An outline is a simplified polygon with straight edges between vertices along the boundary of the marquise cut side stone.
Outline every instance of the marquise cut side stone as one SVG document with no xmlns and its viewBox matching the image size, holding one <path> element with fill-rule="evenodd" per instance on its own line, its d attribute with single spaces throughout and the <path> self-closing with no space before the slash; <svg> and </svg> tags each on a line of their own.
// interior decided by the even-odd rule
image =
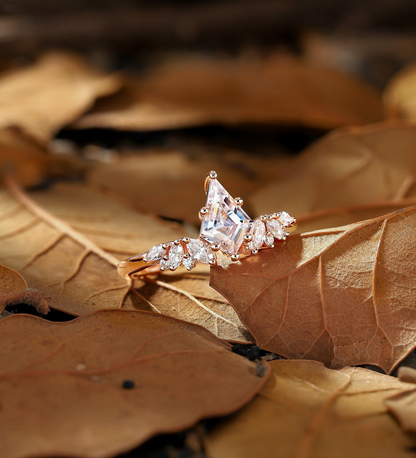
<svg viewBox="0 0 416 458">
<path fill-rule="evenodd" d="M 286 212 L 282 211 L 279 216 L 279 220 L 283 226 L 288 227 L 294 223 L 296 219 Z"/>
<path fill-rule="evenodd" d="M 187 244 L 187 248 L 188 252 L 191 256 L 193 258 L 197 261 L 203 263 L 208 264 L 214 260 L 215 260 L 215 255 L 214 253 L 208 244 L 199 239 L 190 239 L 189 243 Z"/>
<path fill-rule="evenodd" d="M 184 252 L 184 250 L 181 244 L 177 245 L 173 244 L 171 244 L 168 255 L 169 267 L 170 268 L 174 270 L 178 268 L 182 263 Z"/>
<path fill-rule="evenodd" d="M 202 220 L 200 233 L 200 237 L 210 243 L 215 242 L 219 243 L 222 250 L 230 255 L 237 254 L 244 240 L 244 237 L 250 229 L 251 219 L 224 188 L 216 179 L 212 179 L 209 184 L 207 198 L 205 206 L 208 210 Z"/>
<path fill-rule="evenodd" d="M 267 226 L 268 230 L 272 233 L 275 238 L 281 240 L 285 237 L 286 234 L 281 225 L 279 221 L 275 220 L 269 220 L 271 221 L 267 221 Z"/>
<path fill-rule="evenodd" d="M 163 248 L 161 244 L 153 246 L 149 251 L 148 251 L 144 257 L 144 261 L 148 262 L 157 261 L 163 258 L 166 254 L 166 249 Z"/>
<path fill-rule="evenodd" d="M 268 246 L 272 247 L 274 244 L 274 238 L 272 234 L 270 233 L 265 235 L 265 244 Z"/>
<path fill-rule="evenodd" d="M 252 235 L 252 239 L 249 245 L 249 248 L 253 251 L 259 250 L 262 246 L 265 240 L 265 236 L 266 230 L 264 223 L 260 220 L 256 220 L 253 224 L 250 232 Z"/>
</svg>

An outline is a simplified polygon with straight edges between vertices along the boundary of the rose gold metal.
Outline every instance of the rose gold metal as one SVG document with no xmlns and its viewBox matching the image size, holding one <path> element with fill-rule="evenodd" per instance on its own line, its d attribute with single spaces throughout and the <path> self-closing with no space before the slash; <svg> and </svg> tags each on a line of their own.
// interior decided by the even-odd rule
<svg viewBox="0 0 416 458">
<path fill-rule="evenodd" d="M 288 232 L 288 235 L 293 232 L 296 231 L 296 230 L 298 226 L 298 222 L 297 224 L 296 218 L 295 220 L 291 225 L 286 228 Z"/>
<path fill-rule="evenodd" d="M 157 273 L 159 270 L 163 270 L 160 267 L 159 261 L 155 261 L 151 262 L 144 261 L 144 256 L 148 253 L 146 252 L 131 257 L 119 263 L 117 269 L 120 276 L 127 279 L 133 275 L 140 273 L 140 275 L 145 275 Z"/>
</svg>

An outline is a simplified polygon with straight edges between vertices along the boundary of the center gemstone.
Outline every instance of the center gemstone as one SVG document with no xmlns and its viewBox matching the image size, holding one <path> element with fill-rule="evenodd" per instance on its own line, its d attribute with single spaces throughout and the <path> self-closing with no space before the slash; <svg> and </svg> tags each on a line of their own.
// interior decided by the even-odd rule
<svg viewBox="0 0 416 458">
<path fill-rule="evenodd" d="M 212 179 L 209 184 L 206 203 L 205 206 L 209 211 L 203 216 L 200 233 L 200 237 L 209 242 L 216 242 L 220 244 L 221 250 L 231 255 L 236 254 L 244 241 L 244 237 L 250 228 L 251 219 L 242 209 L 220 183 L 216 179 Z"/>
</svg>

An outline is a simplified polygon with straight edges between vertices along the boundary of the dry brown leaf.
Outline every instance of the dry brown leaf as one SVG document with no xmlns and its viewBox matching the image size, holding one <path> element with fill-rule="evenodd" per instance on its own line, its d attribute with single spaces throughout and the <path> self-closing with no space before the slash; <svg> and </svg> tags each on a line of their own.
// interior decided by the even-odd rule
<svg viewBox="0 0 416 458">
<path fill-rule="evenodd" d="M 10 305 L 27 304 L 35 307 L 38 312 L 45 314 L 49 313 L 49 307 L 48 305 L 50 298 L 45 294 L 33 289 L 29 289 L 25 280 L 19 273 L 7 267 L 0 264 L 0 313 L 2 313 L 6 307 Z"/>
<path fill-rule="evenodd" d="M 210 458 L 251 458 L 255 457 L 270 458 L 348 458 L 411 458 L 415 454 L 410 448 L 415 446 L 415 440 L 402 432 L 399 426 L 386 411 L 383 401 L 387 396 L 408 389 L 409 384 L 399 382 L 396 378 L 380 374 L 361 368 L 346 368 L 340 371 L 333 371 L 316 362 L 308 361 L 287 361 L 282 360 L 269 363 L 272 369 L 272 376 L 255 400 L 213 432 L 207 438 L 207 450 Z"/>
<path fill-rule="evenodd" d="M 0 239 L 4 240 L 0 247 L 0 261 L 20 272 L 31 288 L 36 288 L 52 297 L 51 307 L 75 315 L 82 315 L 105 308 L 125 308 L 131 310 L 149 310 L 184 319 L 204 326 L 220 337 L 231 340 L 252 340 L 232 308 L 215 292 L 209 293 L 207 276 L 167 275 L 145 281 L 140 279 L 127 282 L 117 275 L 116 266 L 122 258 L 151 249 L 153 245 L 185 235 L 178 225 L 161 221 L 149 216 L 141 215 L 119 203 L 81 185 L 58 185 L 53 189 L 31 193 L 31 197 L 36 201 L 36 208 L 29 211 L 25 206 L 27 202 L 18 201 L 7 192 L 0 193 Z"/>
<path fill-rule="evenodd" d="M 12 168 L 19 181 L 23 185 L 35 185 L 41 182 L 46 163 L 50 160 L 47 156 L 44 150 L 27 138 L 10 129 L 0 129 L 0 166 L 3 171 L 6 168 Z"/>
<path fill-rule="evenodd" d="M 37 142 L 23 134 L 19 129 L 13 129 L 0 129 L 0 168 L 2 172 L 7 171 L 12 171 L 20 183 L 24 186 L 35 186 L 40 184 L 44 181 L 46 177 L 55 178 L 62 176 L 69 175 L 75 171 L 79 171 L 83 167 L 78 159 L 74 157 L 53 156 L 47 153 L 46 149 L 40 146 Z M 0 183 L 4 178 L 0 176 Z"/>
<path fill-rule="evenodd" d="M 256 375 L 256 365 L 230 351 L 230 347 L 201 327 L 167 317 L 143 312 L 102 311 L 65 323 L 54 323 L 30 316 L 12 316 L 0 321 L 0 401 L 1 405 L 0 438 L 2 458 L 23 458 L 35 456 L 75 456 L 97 458 L 110 457 L 133 448 L 155 434 L 180 431 L 192 425 L 201 418 L 228 414 L 243 406 L 261 389 L 267 377 L 261 378 Z M 134 389 L 122 389 L 125 380 L 133 381 Z"/>
<path fill-rule="evenodd" d="M 265 214 L 285 210 L 296 216 L 299 224 L 299 232 L 339 226 L 383 215 L 387 212 L 416 204 L 416 157 L 414 153 L 416 146 L 416 127 L 406 123 L 387 122 L 369 126 L 347 128 L 331 133 L 305 150 L 299 158 L 292 170 L 287 171 L 284 178 L 254 193 L 249 202 L 257 214 Z"/>
<path fill-rule="evenodd" d="M 211 285 L 225 297 L 236 310 L 241 320 L 252 334 L 260 347 L 289 358 L 312 359 L 324 362 L 328 367 L 337 368 L 350 365 L 373 364 L 389 372 L 415 348 L 416 290 L 415 286 L 416 270 L 416 207 L 411 207 L 379 218 L 343 227 L 290 236 L 286 241 L 276 244 L 275 248 L 261 251 L 258 255 L 245 258 L 241 262 L 229 265 L 227 269 L 220 267 L 211 268 Z"/>
<path fill-rule="evenodd" d="M 162 216 L 192 223 L 199 223 L 198 211 L 205 204 L 205 195 L 203 189 L 203 180 L 209 170 L 217 170 L 232 196 L 249 196 L 256 189 L 282 174 L 289 161 L 287 158 L 268 158 L 245 156 L 241 153 L 227 151 L 222 154 L 190 157 L 178 151 L 170 150 L 157 150 L 151 149 L 141 154 L 122 158 L 118 162 L 99 166 L 94 169 L 90 175 L 90 182 L 112 191 L 138 206 L 145 211 Z"/>
<path fill-rule="evenodd" d="M 384 90 L 383 99 L 385 107 L 386 116 L 391 119 L 402 119 L 412 121 L 416 121 L 416 64 L 412 63 L 407 66 L 396 74 L 390 81 Z"/>
<path fill-rule="evenodd" d="M 175 128 L 209 124 L 294 124 L 329 129 L 346 125 L 361 124 L 380 121 L 383 117 L 381 98 L 377 92 L 363 83 L 330 69 L 313 66 L 289 55 L 276 55 L 264 60 L 256 59 L 228 60 L 224 59 L 200 59 L 184 58 L 163 64 L 140 79 L 127 78 L 123 89 L 118 93 L 98 102 L 92 111 L 76 123 L 77 128 L 101 127 L 134 130 L 149 130 Z"/>
<path fill-rule="evenodd" d="M 405 431 L 416 432 L 416 389 L 410 385 L 408 391 L 391 396 L 384 401 L 386 406 L 392 414 L 396 416 L 400 424 Z M 407 382 L 410 384 L 416 384 L 416 371 L 414 368 L 406 367 L 400 367 L 398 373 L 399 380 L 403 382 Z"/>
<path fill-rule="evenodd" d="M 11 293 L 19 292 L 27 288 L 27 284 L 23 277 L 17 272 L 7 267 L 0 264 L 0 295 Z"/>
<path fill-rule="evenodd" d="M 22 68 L 9 70 L 0 76 L 0 129 L 11 127 L 17 127 L 40 142 L 45 143 L 62 127 L 76 119 L 93 105 L 94 101 L 99 97 L 110 94 L 118 90 L 120 86 L 120 80 L 115 75 L 106 75 L 90 67 L 81 56 L 62 52 L 49 52 L 41 57 L 35 64 Z"/>
</svg>

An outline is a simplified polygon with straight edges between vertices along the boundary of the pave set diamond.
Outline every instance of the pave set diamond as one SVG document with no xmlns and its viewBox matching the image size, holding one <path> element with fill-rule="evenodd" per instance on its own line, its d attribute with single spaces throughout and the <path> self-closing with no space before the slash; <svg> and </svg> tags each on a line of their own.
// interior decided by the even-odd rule
<svg viewBox="0 0 416 458">
<path fill-rule="evenodd" d="M 169 269 L 173 271 L 182 265 L 188 270 L 192 270 L 198 262 L 212 265 L 216 265 L 216 251 L 220 250 L 231 257 L 235 261 L 239 259 L 240 253 L 247 254 L 255 254 L 262 248 L 273 247 L 276 240 L 285 240 L 288 234 L 287 229 L 294 226 L 296 219 L 286 212 L 275 213 L 271 215 L 264 215 L 252 221 L 242 208 L 243 200 L 239 198 L 234 199 L 217 180 L 215 171 L 208 175 L 205 186 L 207 195 L 206 204 L 200 211 L 201 224 L 200 235 L 198 239 L 186 237 L 174 241 L 156 245 L 143 255 L 144 262 L 155 264 L 159 262 L 161 271 Z"/>
</svg>

